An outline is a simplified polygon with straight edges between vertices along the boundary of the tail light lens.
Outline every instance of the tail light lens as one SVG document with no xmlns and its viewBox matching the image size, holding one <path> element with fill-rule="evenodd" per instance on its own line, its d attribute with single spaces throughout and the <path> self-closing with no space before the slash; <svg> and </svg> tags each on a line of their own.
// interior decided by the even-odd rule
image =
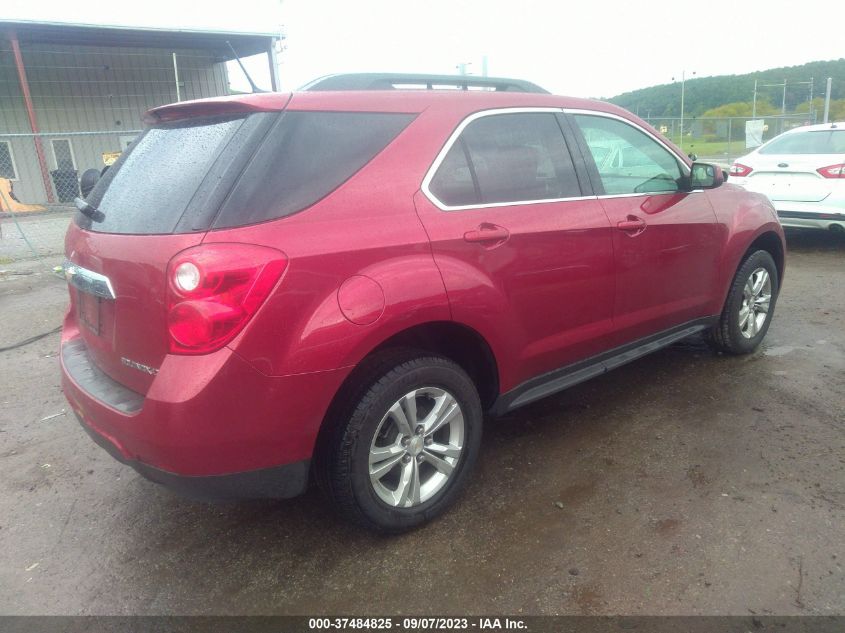
<svg viewBox="0 0 845 633">
<path fill-rule="evenodd" d="M 172 259 L 168 266 L 168 327 L 170 352 L 178 354 L 205 354 L 221 348 L 239 333 L 273 290 L 287 266 L 287 258 L 281 251 L 261 246 L 223 243 L 202 245 L 185 250 Z"/>
<path fill-rule="evenodd" d="M 729 171 L 729 175 L 737 177 L 744 177 L 751 173 L 753 170 L 752 168 L 739 163 L 735 163 L 731 165 Z"/>
<path fill-rule="evenodd" d="M 819 174 L 825 178 L 845 178 L 845 163 L 838 164 L 832 165 L 820 168 L 816 170 Z"/>
</svg>

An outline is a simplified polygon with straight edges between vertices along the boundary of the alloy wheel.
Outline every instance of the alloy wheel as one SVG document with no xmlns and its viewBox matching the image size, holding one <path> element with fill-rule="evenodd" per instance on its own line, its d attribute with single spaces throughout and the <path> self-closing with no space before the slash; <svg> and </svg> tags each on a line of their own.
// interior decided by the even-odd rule
<svg viewBox="0 0 845 633">
<path fill-rule="evenodd" d="M 754 270 L 748 278 L 743 289 L 743 296 L 739 311 L 739 328 L 743 337 L 751 339 L 760 332 L 768 316 L 772 295 L 772 285 L 770 276 L 767 270 L 761 267 Z"/>
<path fill-rule="evenodd" d="M 383 502 L 393 507 L 410 508 L 424 503 L 441 491 L 451 478 L 460 459 L 464 445 L 465 427 L 463 413 L 457 399 L 448 391 L 434 387 L 424 387 L 407 392 L 390 407 L 378 426 L 369 450 L 369 475 L 374 491 Z"/>
</svg>

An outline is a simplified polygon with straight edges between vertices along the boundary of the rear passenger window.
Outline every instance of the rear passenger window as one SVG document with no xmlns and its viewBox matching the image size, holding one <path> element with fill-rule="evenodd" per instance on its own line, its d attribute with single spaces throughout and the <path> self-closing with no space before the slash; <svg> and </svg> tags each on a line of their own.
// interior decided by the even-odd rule
<svg viewBox="0 0 845 633">
<path fill-rule="evenodd" d="M 284 113 L 236 185 L 214 224 L 214 228 L 235 227 L 287 216 L 309 207 L 336 189 L 374 158 L 408 125 L 415 115 L 394 113 L 292 111 Z"/>
<path fill-rule="evenodd" d="M 559 199 L 581 195 L 572 160 L 565 143 L 563 135 L 553 113 L 515 113 L 485 116 L 470 122 L 450 149 L 431 181 L 428 189 L 439 201 L 448 206 L 461 206 Z"/>
</svg>

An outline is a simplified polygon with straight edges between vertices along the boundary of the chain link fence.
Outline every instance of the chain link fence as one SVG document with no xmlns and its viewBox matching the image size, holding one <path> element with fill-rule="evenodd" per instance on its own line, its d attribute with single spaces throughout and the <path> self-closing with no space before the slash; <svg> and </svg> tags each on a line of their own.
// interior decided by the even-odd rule
<svg viewBox="0 0 845 633">
<path fill-rule="evenodd" d="M 121 131 L 48 133 L 42 134 L 0 134 L 0 266 L 18 261 L 60 257 L 63 251 L 63 237 L 70 218 L 75 211 L 74 201 L 80 194 L 79 178 L 87 169 L 105 170 L 135 138 L 140 130 Z"/>
<path fill-rule="evenodd" d="M 719 118 L 689 117 L 682 120 L 678 117 L 648 117 L 644 119 L 662 134 L 688 153 L 694 154 L 701 160 L 707 160 L 721 164 L 728 165 L 736 159 L 750 152 L 753 148 L 790 129 L 815 123 L 814 117 L 805 113 L 783 115 L 751 117 L 729 117 Z M 749 121 L 762 121 L 761 136 L 748 138 L 746 133 L 747 125 Z"/>
</svg>

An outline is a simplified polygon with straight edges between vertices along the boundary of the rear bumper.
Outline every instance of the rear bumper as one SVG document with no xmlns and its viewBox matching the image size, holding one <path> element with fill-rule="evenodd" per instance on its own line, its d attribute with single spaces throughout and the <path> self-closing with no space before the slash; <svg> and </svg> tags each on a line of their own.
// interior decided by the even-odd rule
<svg viewBox="0 0 845 633">
<path fill-rule="evenodd" d="M 834 212 L 799 210 L 791 210 L 785 205 L 785 209 L 777 209 L 778 216 L 782 225 L 786 227 L 805 228 L 814 228 L 829 229 L 838 225 L 845 230 L 845 209 Z"/>
<path fill-rule="evenodd" d="M 814 202 L 809 202 L 785 200 L 770 200 L 777 213 L 782 225 L 788 227 L 813 228 L 829 228 L 833 225 L 842 225 L 845 229 L 845 195 L 840 192 L 834 192 L 820 201 Z"/>
<path fill-rule="evenodd" d="M 308 465 L 326 409 L 349 370 L 338 370 L 280 377 L 266 376 L 227 348 L 205 356 L 167 356 L 146 395 L 136 394 L 137 402 L 111 384 L 97 387 L 95 382 L 112 380 L 93 367 L 86 368 L 83 360 L 62 357 L 62 386 L 68 401 L 87 432 L 112 455 L 150 479 L 191 495 L 208 498 L 287 497 L 300 493 L 307 483 Z M 65 330 L 63 349 L 78 340 L 72 327 Z"/>
<path fill-rule="evenodd" d="M 86 424 L 77 413 L 77 420 L 92 440 L 117 460 L 131 467 L 147 479 L 164 486 L 188 498 L 207 501 L 268 498 L 288 498 L 296 496 L 304 492 L 308 484 L 310 460 L 306 460 L 276 467 L 225 475 L 203 476 L 185 476 L 159 469 L 139 461 L 127 459 L 117 446 Z"/>
<path fill-rule="evenodd" d="M 845 181 L 839 183 L 837 180 L 837 185 L 819 201 L 781 200 L 771 199 L 772 204 L 777 213 L 782 225 L 788 227 L 813 228 L 829 228 L 833 225 L 840 225 L 845 229 Z M 729 181 L 750 190 L 768 196 L 769 191 L 754 184 L 753 178 L 734 178 Z"/>
</svg>

